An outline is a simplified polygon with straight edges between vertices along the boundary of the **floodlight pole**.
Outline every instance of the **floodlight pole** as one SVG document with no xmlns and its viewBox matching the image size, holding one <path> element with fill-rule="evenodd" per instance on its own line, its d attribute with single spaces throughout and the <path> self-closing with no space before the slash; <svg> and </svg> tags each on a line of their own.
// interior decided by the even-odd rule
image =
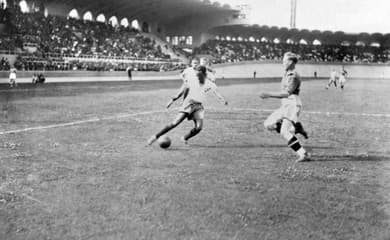
<svg viewBox="0 0 390 240">
<path fill-rule="evenodd" d="M 291 5 L 290 22 L 290 28 L 296 28 L 296 12 L 297 0 L 291 0 Z"/>
</svg>

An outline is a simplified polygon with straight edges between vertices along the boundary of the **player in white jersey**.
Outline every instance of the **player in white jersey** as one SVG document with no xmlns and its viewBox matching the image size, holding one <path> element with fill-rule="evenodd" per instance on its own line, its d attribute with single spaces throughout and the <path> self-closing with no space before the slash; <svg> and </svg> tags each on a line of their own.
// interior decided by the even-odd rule
<svg viewBox="0 0 390 240">
<path fill-rule="evenodd" d="M 332 69 L 330 73 L 330 78 L 326 87 L 326 89 L 330 89 L 329 88 L 333 83 L 334 85 L 337 89 L 337 81 L 339 77 L 339 76 L 336 70 L 334 69 Z"/>
<path fill-rule="evenodd" d="M 9 84 L 11 88 L 14 87 L 18 86 L 17 85 L 16 80 L 16 70 L 15 68 L 11 68 L 10 70 L 9 79 Z"/>
<path fill-rule="evenodd" d="M 345 67 L 343 67 L 340 73 L 339 78 L 339 82 L 341 90 L 344 90 L 344 87 L 346 82 L 346 78 L 348 74 L 348 72 L 343 68 Z"/>
<path fill-rule="evenodd" d="M 273 112 L 265 121 L 264 124 L 265 128 L 271 131 L 276 131 L 280 133 L 284 139 L 288 142 L 288 146 L 296 152 L 298 156 L 297 162 L 308 161 L 309 157 L 307 152 L 301 145 L 295 134 L 299 133 L 303 135 L 307 138 L 307 134 L 298 119 L 302 108 L 302 104 L 299 95 L 301 82 L 299 76 L 295 70 L 295 66 L 298 60 L 296 55 L 290 52 L 284 53 L 283 61 L 283 65 L 285 69 L 285 73 L 282 79 L 282 88 L 280 92 L 266 92 L 261 94 L 260 97 L 264 99 L 271 98 L 276 98 L 281 99 L 281 107 Z"/>
<path fill-rule="evenodd" d="M 156 134 L 151 137 L 148 141 L 148 145 L 150 145 L 157 140 L 157 139 L 176 127 L 182 122 L 186 119 L 194 121 L 194 128 L 184 136 L 182 138 L 185 144 L 191 138 L 195 136 L 200 133 L 203 127 L 204 112 L 203 103 L 205 100 L 205 96 L 206 92 L 205 89 L 209 87 L 209 83 L 207 83 L 207 71 L 205 66 L 199 66 L 199 62 L 196 58 L 191 63 L 191 67 L 184 70 L 182 74 L 183 84 L 179 91 L 171 100 L 167 105 L 167 109 L 177 100 L 182 96 L 185 95 L 183 102 L 178 114 L 175 119 L 171 123 L 167 125 Z"/>
<path fill-rule="evenodd" d="M 210 91 L 220 100 L 226 105 L 228 105 L 228 103 L 224 97 L 219 93 L 218 88 L 216 84 L 216 71 L 211 67 L 211 63 L 208 59 L 203 57 L 203 58 L 200 59 L 200 64 L 201 66 L 205 66 L 207 70 L 207 78 L 205 87 L 205 91 L 206 93 Z"/>
</svg>

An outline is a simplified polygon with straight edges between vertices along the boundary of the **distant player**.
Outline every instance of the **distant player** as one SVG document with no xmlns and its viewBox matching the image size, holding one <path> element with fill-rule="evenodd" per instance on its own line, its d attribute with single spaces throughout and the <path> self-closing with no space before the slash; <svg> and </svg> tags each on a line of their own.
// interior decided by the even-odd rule
<svg viewBox="0 0 390 240">
<path fill-rule="evenodd" d="M 334 85 L 337 89 L 337 81 L 339 76 L 338 75 L 337 71 L 334 69 L 332 69 L 330 73 L 330 78 L 326 87 L 326 89 L 330 89 L 329 88 L 333 83 Z"/>
<path fill-rule="evenodd" d="M 190 67 L 184 70 L 182 74 L 183 80 L 183 84 L 179 91 L 172 99 L 167 105 L 167 109 L 177 100 L 186 93 L 186 95 L 183 102 L 178 114 L 175 119 L 171 123 L 167 125 L 156 134 L 151 137 L 148 141 L 148 145 L 152 145 L 157 139 L 176 127 L 182 122 L 186 119 L 194 121 L 194 128 L 181 138 L 185 144 L 190 139 L 200 133 L 203 127 L 204 111 L 203 103 L 205 100 L 206 88 L 208 88 L 207 77 L 207 69 L 203 66 L 199 66 L 199 60 L 193 59 Z"/>
<path fill-rule="evenodd" d="M 348 72 L 343 68 L 345 67 L 343 67 L 340 73 L 339 80 L 339 82 L 341 90 L 344 90 L 344 87 L 346 82 L 346 78 L 348 74 Z"/>
<path fill-rule="evenodd" d="M 16 78 L 16 68 L 12 68 L 10 69 L 9 80 L 9 84 L 11 88 L 14 87 L 18 86 L 17 85 Z"/>
<path fill-rule="evenodd" d="M 295 66 L 298 60 L 296 55 L 290 52 L 284 53 L 283 64 L 285 71 L 281 84 L 282 84 L 282 88 L 280 92 L 266 92 L 261 94 L 260 97 L 264 99 L 271 98 L 276 98 L 281 99 L 281 107 L 273 112 L 265 121 L 264 124 L 265 128 L 271 131 L 276 131 L 281 134 L 284 139 L 288 142 L 288 146 L 296 152 L 298 156 L 297 162 L 308 161 L 309 157 L 307 152 L 301 145 L 295 134 L 298 133 L 302 134 L 307 139 L 307 134 L 302 125 L 298 119 L 302 106 L 301 100 L 299 96 L 301 81 L 299 75 L 295 70 Z"/>
</svg>

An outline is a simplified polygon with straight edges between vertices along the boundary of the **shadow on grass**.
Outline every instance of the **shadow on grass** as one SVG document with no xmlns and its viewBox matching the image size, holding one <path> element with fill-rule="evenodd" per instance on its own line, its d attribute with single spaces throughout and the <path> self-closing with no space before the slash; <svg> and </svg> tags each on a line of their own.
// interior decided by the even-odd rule
<svg viewBox="0 0 390 240">
<path fill-rule="evenodd" d="M 317 155 L 313 154 L 311 157 L 311 161 L 319 161 L 317 162 L 326 161 L 358 161 L 377 162 L 390 161 L 390 156 L 370 155 L 352 155 L 348 154 L 344 155 Z"/>
<path fill-rule="evenodd" d="M 190 144 L 191 147 L 200 148 L 204 148 L 215 149 L 220 148 L 220 149 L 239 148 L 243 148 L 241 149 L 250 148 L 287 148 L 288 146 L 281 144 L 250 144 L 252 143 L 244 144 L 225 144 L 221 143 L 223 144 L 206 145 L 202 144 Z M 333 147 L 311 146 L 310 149 L 334 149 Z"/>
</svg>

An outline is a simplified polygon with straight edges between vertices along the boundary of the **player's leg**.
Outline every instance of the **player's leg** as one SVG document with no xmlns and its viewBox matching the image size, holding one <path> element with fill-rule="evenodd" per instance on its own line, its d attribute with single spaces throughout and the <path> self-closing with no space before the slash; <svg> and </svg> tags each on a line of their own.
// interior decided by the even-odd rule
<svg viewBox="0 0 390 240">
<path fill-rule="evenodd" d="M 331 87 L 331 86 L 334 82 L 334 78 L 330 78 L 326 87 L 327 90 L 329 87 Z"/>
<path fill-rule="evenodd" d="M 308 160 L 308 155 L 305 149 L 303 148 L 298 139 L 294 134 L 295 134 L 295 128 L 293 122 L 287 119 L 283 119 L 280 133 L 284 139 L 288 142 L 288 145 L 298 156 L 297 162 L 307 161 Z"/>
<path fill-rule="evenodd" d="M 264 126 L 267 130 L 271 131 L 275 131 L 278 133 L 280 133 L 281 126 L 282 120 L 282 109 L 278 109 L 272 113 L 264 122 Z"/>
<path fill-rule="evenodd" d="M 184 143 L 188 144 L 187 143 L 187 141 L 193 137 L 200 133 L 203 128 L 203 119 L 194 119 L 194 128 L 190 130 L 191 131 L 184 135 L 182 139 L 183 139 Z"/>
<path fill-rule="evenodd" d="M 342 91 L 344 89 L 344 85 L 346 81 L 345 77 L 344 76 L 340 78 L 340 87 Z"/>
<path fill-rule="evenodd" d="M 188 113 L 182 112 L 180 112 L 177 116 L 172 122 L 168 124 L 163 128 L 156 134 L 151 137 L 148 141 L 148 145 L 150 145 L 153 143 L 160 137 L 176 127 L 188 116 Z"/>
<path fill-rule="evenodd" d="M 193 119 L 194 123 L 194 128 L 184 136 L 183 136 L 182 140 L 185 142 L 183 143 L 187 143 L 188 140 L 200 133 L 203 128 L 204 111 L 203 106 L 200 105 L 196 107 L 199 109 L 197 109 L 193 112 L 189 118 Z"/>
<path fill-rule="evenodd" d="M 300 122 L 299 121 L 299 116 L 302 109 L 302 104 L 300 100 L 299 99 L 295 107 L 294 108 L 290 108 L 290 112 L 287 113 L 287 117 L 290 119 L 294 119 L 293 123 L 295 130 L 295 134 L 301 134 L 305 139 L 309 139 L 308 134 L 303 127 L 302 123 Z"/>
<path fill-rule="evenodd" d="M 303 127 L 302 123 L 300 122 L 296 122 L 294 125 L 295 129 L 295 133 L 298 134 L 300 134 L 306 139 L 310 138 L 308 137 L 308 133 L 306 131 Z"/>
</svg>

